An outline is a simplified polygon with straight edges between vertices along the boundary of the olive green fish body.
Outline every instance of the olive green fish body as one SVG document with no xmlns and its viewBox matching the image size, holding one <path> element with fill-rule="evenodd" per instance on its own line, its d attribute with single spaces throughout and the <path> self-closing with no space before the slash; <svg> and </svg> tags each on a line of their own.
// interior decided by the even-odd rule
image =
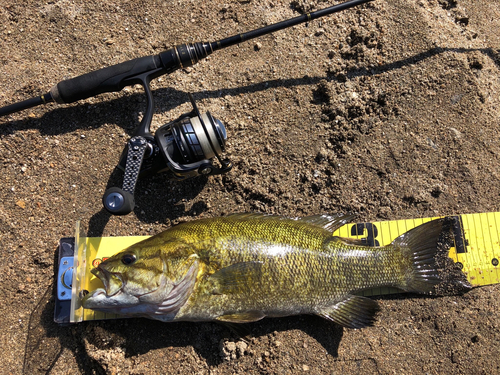
<svg viewBox="0 0 500 375">
<path fill-rule="evenodd" d="M 106 290 L 98 289 L 82 300 L 83 307 L 129 315 L 138 315 L 166 321 L 217 321 L 237 323 L 255 321 L 267 316 L 274 317 L 302 314 L 316 314 L 332 320 L 347 327 L 359 328 L 373 323 L 378 307 L 376 301 L 355 295 L 360 291 L 377 287 L 391 286 L 410 291 L 427 292 L 439 281 L 434 257 L 443 222 L 438 220 L 423 225 L 397 238 L 391 245 L 384 247 L 364 247 L 360 240 L 345 239 L 332 236 L 332 232 L 350 220 L 353 216 L 316 216 L 300 219 L 290 219 L 274 216 L 254 214 L 243 214 L 184 223 L 132 246 L 104 262 L 93 272 L 103 280 Z"/>
<path fill-rule="evenodd" d="M 307 248 L 279 243 L 249 240 L 240 238 L 217 243 L 228 261 L 222 261 L 217 257 L 210 258 L 212 262 L 219 265 L 222 270 L 210 275 L 211 270 L 200 274 L 192 295 L 176 316 L 176 320 L 207 320 L 241 311 L 259 311 L 264 316 L 281 316 L 318 313 L 344 299 L 346 295 L 357 291 L 385 285 L 398 285 L 397 271 L 389 272 L 391 258 L 386 250 L 375 251 L 346 246 L 342 248 L 336 244 L 329 244 L 331 248 L 311 250 Z M 385 269 L 385 273 L 373 273 L 378 266 Z M 242 253 L 239 249 L 246 249 Z"/>
</svg>

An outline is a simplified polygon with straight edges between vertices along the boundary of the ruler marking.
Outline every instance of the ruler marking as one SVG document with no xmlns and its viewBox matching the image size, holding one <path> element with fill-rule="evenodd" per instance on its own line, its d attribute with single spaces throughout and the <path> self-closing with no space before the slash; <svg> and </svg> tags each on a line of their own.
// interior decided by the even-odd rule
<svg viewBox="0 0 500 375">
<path fill-rule="evenodd" d="M 495 223 L 495 215 L 492 213 L 487 213 L 488 221 L 488 229 L 490 240 L 490 244 L 485 250 L 489 248 L 491 251 L 489 259 L 487 259 L 491 284 L 495 283 L 497 279 L 497 272 L 495 268 L 492 263 L 492 260 L 495 256 L 495 251 L 496 237 L 495 232 L 493 229 L 493 225 L 497 223 Z"/>
<path fill-rule="evenodd" d="M 482 253 L 486 256 L 483 262 L 485 270 L 486 277 L 488 280 L 488 284 L 491 284 L 493 279 L 491 263 L 492 255 L 491 256 L 492 245 L 491 247 L 492 241 L 490 229 L 490 225 L 487 213 L 482 214 L 482 219 L 486 226 L 482 226 L 483 238 L 483 246 Z"/>
<path fill-rule="evenodd" d="M 465 245 L 466 253 L 464 254 L 465 260 L 469 266 L 469 267 L 472 272 L 472 268 L 474 265 L 474 261 L 473 254 L 471 254 L 471 237 L 472 239 L 471 233 L 471 229 L 469 221 L 469 215 L 463 215 L 462 218 L 464 237 L 468 239 L 468 241 Z"/>
<path fill-rule="evenodd" d="M 482 248 L 480 249 L 481 253 L 487 254 L 487 248 L 484 223 L 485 219 L 485 214 L 479 214 L 479 219 L 482 238 Z M 485 282 L 489 284 L 491 280 L 490 279 L 490 272 L 488 272 L 489 267 L 488 266 L 484 260 L 482 263 L 483 271 L 483 275 Z M 486 219 L 486 225 L 488 225 L 488 221 Z"/>
<path fill-rule="evenodd" d="M 488 243 L 485 242 L 485 246 L 484 251 L 485 252 L 487 257 L 486 262 L 486 266 L 488 270 L 489 282 L 490 284 L 494 283 L 494 274 L 495 270 L 493 268 L 491 261 L 493 257 L 493 239 L 491 231 L 492 223 L 491 225 L 490 219 L 488 214 L 484 214 L 487 222 L 488 228 L 484 229 L 487 230 L 488 238 Z"/>
<path fill-rule="evenodd" d="M 496 215 L 493 213 L 490 214 L 491 220 L 490 218 L 491 225 L 489 229 L 490 230 L 491 242 L 491 259 L 489 259 L 490 263 L 489 262 L 491 269 L 491 282 L 494 283 L 498 282 L 498 272 L 497 268 L 493 264 L 493 258 L 496 258 L 496 252 L 498 240 L 496 229 Z"/>
<path fill-rule="evenodd" d="M 466 238 L 470 241 L 464 244 L 464 246 L 466 250 L 464 254 L 463 253 L 465 263 L 466 263 L 471 267 L 473 263 L 473 259 L 470 253 L 470 245 L 471 231 L 468 218 L 469 219 L 468 215 L 462 215 L 461 218 L 462 218 L 462 222 L 464 238 Z"/>
<path fill-rule="evenodd" d="M 474 239 L 471 244 L 471 249 L 473 245 L 474 246 L 477 274 L 481 284 L 486 280 L 484 278 L 483 265 L 480 258 L 478 256 L 481 250 L 480 242 L 480 230 L 477 228 L 481 218 L 475 214 L 472 214 L 472 221 L 474 228 Z"/>
<path fill-rule="evenodd" d="M 497 267 L 495 267 L 493 263 L 493 259 L 496 258 L 496 251 L 498 244 L 498 235 L 496 223 L 496 213 L 487 213 L 487 217 L 489 218 L 488 223 L 488 229 L 490 237 L 490 245 L 485 247 L 485 250 L 487 258 L 486 261 L 488 269 L 488 273 L 490 277 L 490 284 L 497 283 L 499 278 L 498 275 L 498 271 Z M 488 249 L 491 250 L 488 255 Z M 495 226 L 495 228 L 492 227 Z"/>
<path fill-rule="evenodd" d="M 498 228 L 498 224 L 497 219 L 498 213 L 492 213 L 493 215 L 494 220 L 495 224 L 495 232 L 494 230 L 496 242 L 492 244 L 494 249 L 493 253 L 493 257 L 497 259 L 498 260 L 500 254 L 499 254 L 498 250 L 500 247 L 500 242 Z M 500 271 L 498 266 L 494 266 L 495 274 L 495 278 L 494 282 L 496 283 L 500 282 Z"/>
<path fill-rule="evenodd" d="M 479 216 L 479 220 L 473 220 L 474 230 L 474 240 L 473 244 L 475 247 L 476 265 L 478 273 L 478 276 L 482 282 L 484 282 L 484 278 L 483 265 L 480 258 L 478 257 L 480 252 L 479 244 L 478 244 L 480 232 L 477 227 L 478 221 L 480 221 L 480 217 Z M 477 219 L 477 215 L 476 217 L 473 217 L 473 219 Z M 472 243 L 471 246 L 472 248 Z"/>
</svg>

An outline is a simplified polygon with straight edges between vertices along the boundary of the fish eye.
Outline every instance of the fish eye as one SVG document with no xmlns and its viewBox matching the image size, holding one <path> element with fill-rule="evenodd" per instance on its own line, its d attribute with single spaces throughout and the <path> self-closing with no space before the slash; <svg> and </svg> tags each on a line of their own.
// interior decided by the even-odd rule
<svg viewBox="0 0 500 375">
<path fill-rule="evenodd" d="M 136 256 L 133 254 L 124 254 L 121 259 L 121 260 L 124 265 L 129 265 L 133 264 L 136 260 Z"/>
</svg>

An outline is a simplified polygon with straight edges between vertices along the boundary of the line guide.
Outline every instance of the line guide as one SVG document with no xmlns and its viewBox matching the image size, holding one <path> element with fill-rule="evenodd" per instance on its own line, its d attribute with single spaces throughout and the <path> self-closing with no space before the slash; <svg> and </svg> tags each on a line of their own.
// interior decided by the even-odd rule
<svg viewBox="0 0 500 375">
<path fill-rule="evenodd" d="M 79 294 L 81 290 L 93 290 L 102 286 L 100 281 L 90 273 L 91 269 L 107 258 L 131 245 L 150 236 L 110 237 L 85 237 L 80 235 L 80 226 L 77 222 L 75 238 L 62 238 L 59 247 L 59 270 L 57 284 L 58 289 L 55 316 L 55 321 L 59 323 L 71 323 L 89 320 L 111 319 L 120 317 L 113 314 L 107 314 L 82 308 L 79 303 Z M 461 267 L 470 283 L 475 287 L 500 283 L 500 212 L 483 213 L 448 216 L 452 221 L 453 243 L 449 253 L 450 258 Z M 364 222 L 347 224 L 335 231 L 333 235 L 360 239 L 369 246 L 384 246 L 390 243 L 397 237 L 415 227 L 439 217 L 373 222 Z M 365 292 L 366 296 L 402 292 L 393 288 L 379 288 Z M 75 264 L 71 285 L 68 285 L 68 267 Z"/>
</svg>

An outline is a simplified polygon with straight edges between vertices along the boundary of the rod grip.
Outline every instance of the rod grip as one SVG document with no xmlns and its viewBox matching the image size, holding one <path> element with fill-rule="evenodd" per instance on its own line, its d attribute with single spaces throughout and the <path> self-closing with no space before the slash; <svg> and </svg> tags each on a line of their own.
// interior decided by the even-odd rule
<svg viewBox="0 0 500 375">
<path fill-rule="evenodd" d="M 151 71 L 161 67 L 161 62 L 158 55 L 148 56 L 135 59 L 97 70 L 74 78 L 62 81 L 53 87 L 50 92 L 54 100 L 58 103 L 70 103 L 106 92 L 116 92 L 121 90 L 126 86 L 136 83 L 134 79 L 137 75 Z"/>
</svg>

